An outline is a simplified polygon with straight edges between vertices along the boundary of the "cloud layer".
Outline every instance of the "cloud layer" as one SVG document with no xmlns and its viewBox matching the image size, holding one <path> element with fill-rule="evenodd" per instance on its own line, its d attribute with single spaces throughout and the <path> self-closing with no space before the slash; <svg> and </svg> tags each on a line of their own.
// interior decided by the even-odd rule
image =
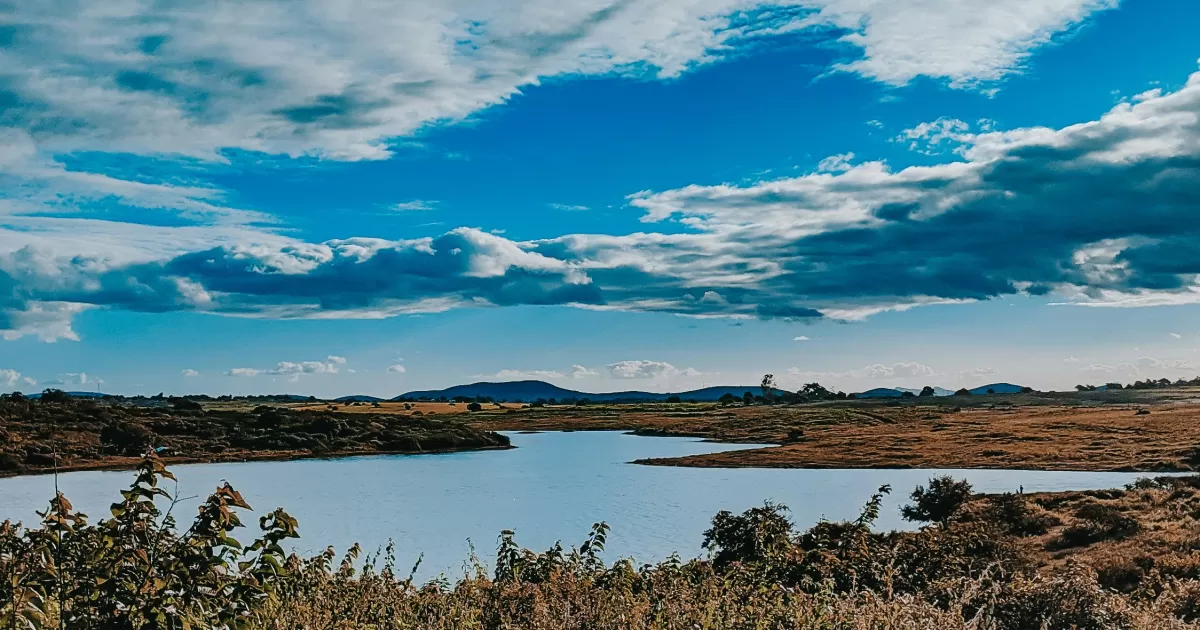
<svg viewBox="0 0 1200 630">
<path fill-rule="evenodd" d="M 210 159 L 228 148 L 348 160 L 388 157 L 390 140 L 436 122 L 462 119 L 553 76 L 617 73 L 672 77 L 758 39 L 829 28 L 848 49 L 848 61 L 837 69 L 897 85 L 924 74 L 960 85 L 997 79 L 1018 68 L 1031 51 L 1116 0 L 787 0 L 768 2 L 753 0 L 450 0 L 444 2 L 292 1 L 149 3 L 137 1 L 29 0 L 13 5 L 0 29 L 2 125 L 28 131 L 35 143 L 53 152 L 97 149 L 142 154 L 184 154 Z"/>
<path fill-rule="evenodd" d="M 889 309 L 984 299 L 1005 295 L 1055 293 L 1076 304 L 1130 306 L 1194 302 L 1200 299 L 1200 213 L 1200 76 L 1198 72 L 1176 93 L 1148 93 L 1114 108 L 1099 120 L 1061 129 L 1033 128 L 966 135 L 960 161 L 893 171 L 884 163 L 864 163 L 841 170 L 739 186 L 695 186 L 630 196 L 648 224 L 674 220 L 687 228 L 682 234 L 640 233 L 619 236 L 579 234 L 523 243 L 471 228 L 458 228 L 435 238 L 401 241 L 361 238 L 312 243 L 277 238 L 258 243 L 229 244 L 150 260 L 62 251 L 34 243 L 0 255 L 0 328 L 8 337 L 35 332 L 46 338 L 73 337 L 68 322 L 81 308 L 102 307 L 148 312 L 187 310 L 262 317 L 380 317 L 478 306 L 567 305 L 595 309 L 663 312 L 702 317 L 817 318 L 855 319 Z"/>
</svg>

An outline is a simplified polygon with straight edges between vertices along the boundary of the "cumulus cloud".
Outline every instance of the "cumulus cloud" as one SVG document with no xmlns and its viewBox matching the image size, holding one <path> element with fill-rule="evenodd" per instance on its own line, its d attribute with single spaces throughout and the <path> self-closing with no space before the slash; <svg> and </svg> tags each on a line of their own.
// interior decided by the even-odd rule
<svg viewBox="0 0 1200 630">
<path fill-rule="evenodd" d="M 1200 188 L 1200 75 L 1174 93 L 1153 92 L 1117 106 L 1098 120 L 1058 129 L 1036 128 L 972 133 L 959 161 L 895 170 L 880 162 L 747 185 L 694 186 L 629 196 L 647 224 L 675 221 L 686 229 L 621 235 L 573 234 L 533 241 L 517 241 L 472 228 L 459 228 L 434 238 L 399 241 L 359 238 L 310 243 L 284 239 L 219 244 L 208 249 L 136 260 L 53 249 L 36 242 L 0 253 L 0 330 L 9 337 L 33 333 L 48 338 L 74 338 L 70 318 L 84 308 L 100 307 L 149 312 L 185 310 L 263 317 L 381 317 L 479 306 L 562 305 L 601 310 L 656 311 L 696 317 L 860 319 L 883 311 L 986 299 L 1010 294 L 1059 294 L 1065 303 L 1098 306 L 1139 306 L 1200 302 Z"/>
<path fill-rule="evenodd" d="M 404 365 L 398 364 L 393 364 L 387 368 L 387 371 L 391 373 L 406 373 L 407 371 Z"/>
<path fill-rule="evenodd" d="M 669 363 L 665 362 L 645 360 L 626 360 L 604 366 L 614 378 L 623 379 L 643 379 L 666 378 L 678 376 L 697 376 L 703 374 L 693 368 L 680 369 Z"/>
<path fill-rule="evenodd" d="M 181 375 L 187 377 L 192 377 L 197 376 L 201 373 L 196 370 L 188 368 L 181 371 Z"/>
<path fill-rule="evenodd" d="M 234 368 L 225 373 L 230 376 L 249 377 L 261 375 L 284 376 L 288 377 L 292 380 L 298 380 L 301 375 L 312 374 L 336 374 L 346 362 L 344 358 L 330 355 L 326 361 L 303 361 L 297 362 L 283 361 L 278 362 L 274 368 L 265 369 L 251 368 Z"/>
<path fill-rule="evenodd" d="M 11 369 L 0 369 L 0 386 L 5 387 L 12 387 L 21 383 L 32 386 L 37 384 L 36 380 L 28 376 L 24 376 L 18 371 Z"/>
<path fill-rule="evenodd" d="M 571 378 L 577 379 L 588 378 L 599 376 L 599 372 L 593 370 L 581 365 L 573 365 L 568 375 Z"/>
<path fill-rule="evenodd" d="M 806 336 L 798 336 L 794 337 L 793 341 L 799 342 L 808 341 L 810 340 L 810 338 Z"/>
</svg>

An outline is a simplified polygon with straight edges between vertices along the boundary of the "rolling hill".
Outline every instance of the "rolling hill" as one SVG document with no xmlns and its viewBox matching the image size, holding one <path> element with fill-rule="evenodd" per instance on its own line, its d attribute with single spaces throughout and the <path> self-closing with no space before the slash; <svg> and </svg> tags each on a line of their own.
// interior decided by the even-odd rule
<svg viewBox="0 0 1200 630">
<path fill-rule="evenodd" d="M 977 387 L 970 390 L 971 394 L 976 395 L 986 395 L 991 389 L 992 393 L 1003 394 L 1019 393 L 1023 390 L 1022 386 L 1009 383 L 994 383 L 987 385 Z"/>
<path fill-rule="evenodd" d="M 440 398 L 452 399 L 456 397 L 474 398 L 479 397 L 491 398 L 498 401 L 521 402 L 531 402 L 541 399 L 572 400 L 587 399 L 594 402 L 646 402 L 663 401 L 672 396 L 679 396 L 683 401 L 713 402 L 728 394 L 740 398 L 748 391 L 757 395 L 761 393 L 760 386 L 718 386 L 683 392 L 667 393 L 632 391 L 593 393 L 567 389 L 543 381 L 528 380 L 507 382 L 484 382 L 455 386 L 440 390 L 411 391 L 393 399 L 418 399 L 436 400 Z"/>
</svg>

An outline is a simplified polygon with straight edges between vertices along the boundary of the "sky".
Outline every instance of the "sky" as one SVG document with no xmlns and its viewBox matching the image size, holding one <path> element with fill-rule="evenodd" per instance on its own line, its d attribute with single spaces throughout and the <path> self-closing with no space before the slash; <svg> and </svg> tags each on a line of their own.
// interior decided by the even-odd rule
<svg viewBox="0 0 1200 630">
<path fill-rule="evenodd" d="M 1076 384 L 1200 376 L 1200 86 L 1199 3 L 1181 0 L 412 0 L 401 2 L 281 0 L 187 2 L 0 0 L 0 391 L 53 388 L 125 394 L 395 394 L 482 380 L 540 379 L 580 391 L 682 391 L 705 386 L 754 384 L 768 372 L 785 388 L 815 381 L 848 392 L 880 387 L 958 387 L 1007 382 L 1060 391 Z"/>
</svg>

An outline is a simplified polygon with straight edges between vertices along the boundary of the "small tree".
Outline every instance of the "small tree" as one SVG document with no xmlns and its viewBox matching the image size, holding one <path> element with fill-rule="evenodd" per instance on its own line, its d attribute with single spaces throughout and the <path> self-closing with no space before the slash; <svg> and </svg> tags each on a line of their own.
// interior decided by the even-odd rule
<svg viewBox="0 0 1200 630">
<path fill-rule="evenodd" d="M 769 404 L 773 402 L 775 396 L 776 386 L 775 378 L 773 374 L 767 374 L 763 376 L 760 385 L 765 402 Z"/>
<path fill-rule="evenodd" d="M 930 397 L 935 396 L 936 393 L 932 386 L 926 386 L 922 388 L 919 394 L 919 397 Z"/>
<path fill-rule="evenodd" d="M 948 475 L 930 478 L 928 489 L 919 485 L 910 496 L 915 504 L 902 507 L 901 514 L 907 521 L 935 522 L 945 527 L 954 519 L 972 495 L 972 487 L 967 480 L 957 481 Z"/>
<path fill-rule="evenodd" d="M 482 410 L 482 405 L 477 402 L 472 402 L 467 405 L 467 410 L 470 412 L 477 412 Z"/>
<path fill-rule="evenodd" d="M 673 395 L 668 397 L 667 396 L 666 402 L 674 404 L 675 403 L 679 403 L 681 402 L 681 398 L 677 395 Z"/>
<path fill-rule="evenodd" d="M 741 563 L 762 561 L 782 555 L 792 546 L 792 523 L 786 514 L 789 509 L 785 506 L 767 502 L 761 507 L 751 508 L 739 516 L 727 511 L 721 511 L 712 519 L 712 527 L 704 533 L 703 547 L 713 552 L 713 564 L 719 569 L 724 568 L 735 562 Z"/>
<path fill-rule="evenodd" d="M 754 396 L 751 392 L 747 391 L 743 395 L 742 399 L 744 404 L 748 406 L 754 404 Z"/>
<path fill-rule="evenodd" d="M 734 403 L 737 399 L 733 394 L 729 393 L 725 393 L 717 400 L 721 405 L 726 406 Z"/>
<path fill-rule="evenodd" d="M 961 388 L 955 392 L 954 396 L 971 396 L 971 391 L 965 388 Z"/>
</svg>

